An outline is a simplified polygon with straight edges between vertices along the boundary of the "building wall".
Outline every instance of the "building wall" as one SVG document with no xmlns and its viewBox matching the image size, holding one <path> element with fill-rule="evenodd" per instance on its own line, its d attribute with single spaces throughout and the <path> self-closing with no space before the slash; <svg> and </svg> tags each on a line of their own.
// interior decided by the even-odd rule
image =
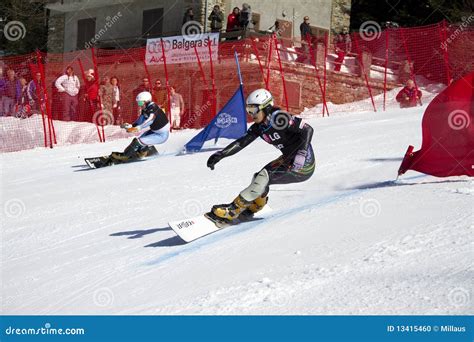
<svg viewBox="0 0 474 342">
<path fill-rule="evenodd" d="M 284 37 L 294 36 L 299 37 L 299 28 L 304 16 L 309 15 L 311 25 L 334 31 L 339 31 L 344 27 L 349 27 L 351 0 L 261 0 L 252 2 L 247 0 L 207 0 L 207 11 L 205 11 L 205 0 L 178 0 L 174 1 L 164 0 L 123 0 L 123 4 L 119 1 L 112 0 L 106 1 L 93 1 L 84 3 L 94 7 L 82 8 L 80 1 L 69 0 L 62 6 L 58 1 L 51 9 L 49 22 L 50 30 L 48 40 L 48 49 L 52 52 L 67 52 L 76 50 L 77 40 L 77 24 L 78 20 L 92 17 L 96 17 L 96 30 L 99 40 L 107 40 L 142 36 L 142 28 L 143 10 L 158 8 L 164 8 L 163 33 L 169 35 L 175 33 L 180 34 L 183 15 L 185 10 L 190 7 L 194 8 L 195 19 L 204 24 L 205 13 L 209 14 L 215 4 L 219 4 L 224 13 L 226 21 L 228 15 L 234 7 L 242 8 L 242 2 L 247 1 L 251 6 L 254 13 L 260 14 L 259 30 L 266 30 L 274 25 L 275 20 L 279 19 L 293 22 L 292 32 L 285 32 Z M 118 20 L 110 20 L 115 17 L 119 16 Z"/>
<path fill-rule="evenodd" d="M 77 23 L 79 19 L 96 18 L 96 34 L 98 34 L 99 40 L 106 40 L 141 36 L 142 32 L 142 27 L 143 11 L 149 9 L 160 8 L 164 9 L 163 34 L 180 32 L 184 10 L 189 6 L 193 7 L 193 1 L 187 0 L 168 1 L 164 0 L 156 0 L 152 1 L 144 0 L 137 0 L 132 3 L 123 5 L 117 4 L 79 10 L 64 13 L 56 11 L 52 11 L 50 18 L 50 23 L 52 18 L 57 18 L 63 15 L 65 24 L 63 38 L 64 41 L 63 52 L 75 51 L 77 42 Z M 51 44 L 51 47 L 58 48 L 58 44 Z M 116 20 L 111 20 L 114 18 L 119 18 Z M 102 30 L 102 34 L 98 33 Z M 59 35 L 57 32 L 55 37 Z"/>
<path fill-rule="evenodd" d="M 331 22 L 331 28 L 333 32 L 339 33 L 345 28 L 349 29 L 350 24 L 350 20 L 351 0 L 333 0 L 333 8 Z"/>
<path fill-rule="evenodd" d="M 48 21 L 48 38 L 47 42 L 48 52 L 59 53 L 64 51 L 64 37 L 65 17 L 64 13 L 53 11 L 51 11 Z"/>
</svg>

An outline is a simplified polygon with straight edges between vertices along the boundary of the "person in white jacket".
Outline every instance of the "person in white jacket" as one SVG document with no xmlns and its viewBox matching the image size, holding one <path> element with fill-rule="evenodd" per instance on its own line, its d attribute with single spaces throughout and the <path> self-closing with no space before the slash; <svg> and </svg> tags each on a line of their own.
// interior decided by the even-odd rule
<svg viewBox="0 0 474 342">
<path fill-rule="evenodd" d="M 78 95 L 80 87 L 80 83 L 79 78 L 75 75 L 72 67 L 68 66 L 66 69 L 66 73 L 58 78 L 55 82 L 55 85 L 59 92 L 61 97 L 62 111 L 62 117 L 64 121 L 77 121 L 78 119 L 77 113 L 78 101 Z"/>
</svg>

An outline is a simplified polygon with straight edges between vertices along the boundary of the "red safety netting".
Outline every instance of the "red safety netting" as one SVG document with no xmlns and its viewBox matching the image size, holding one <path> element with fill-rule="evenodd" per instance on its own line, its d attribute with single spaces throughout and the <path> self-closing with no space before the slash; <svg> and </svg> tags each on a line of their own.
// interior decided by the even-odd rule
<svg viewBox="0 0 474 342">
<path fill-rule="evenodd" d="M 0 58 L 3 75 L 0 79 L 1 153 L 45 146 L 97 142 L 127 137 L 119 127 L 121 123 L 134 121 L 138 112 L 134 98 L 140 90 L 150 90 L 154 99 L 168 114 L 175 129 L 200 128 L 206 125 L 234 92 L 239 83 L 234 56 L 236 50 L 240 60 L 245 93 L 262 86 L 272 91 L 277 105 L 297 114 L 305 108 L 320 107 L 320 112 L 312 111 L 310 115 L 329 115 L 337 111 L 360 110 L 383 111 L 388 102 L 394 100 L 386 93 L 409 79 L 414 79 L 417 87 L 435 83 L 447 84 L 474 70 L 474 30 L 470 27 L 442 22 L 435 25 L 413 28 L 388 29 L 370 34 L 364 31 L 352 33 L 348 44 L 338 36 L 324 36 L 290 40 L 271 35 L 252 35 L 244 39 L 219 42 L 218 60 L 209 61 L 209 56 L 198 55 L 198 63 L 145 65 L 145 48 L 118 50 L 92 49 L 59 54 L 37 52 L 26 55 Z M 80 84 L 79 94 L 72 99 L 58 92 L 54 82 L 65 72 L 67 66 L 72 66 Z M 182 95 L 184 106 L 178 110 L 172 105 L 172 89 Z M 15 72 L 13 81 L 6 82 L 9 73 Z M 340 105 L 359 101 L 357 107 Z M 111 84 L 111 79 L 117 80 L 118 88 Z M 161 88 L 155 83 L 161 80 Z"/>
</svg>

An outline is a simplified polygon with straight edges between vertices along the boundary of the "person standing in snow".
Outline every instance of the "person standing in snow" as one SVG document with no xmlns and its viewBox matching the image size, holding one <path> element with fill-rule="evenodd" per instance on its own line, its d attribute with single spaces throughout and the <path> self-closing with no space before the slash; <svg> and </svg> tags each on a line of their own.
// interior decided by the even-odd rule
<svg viewBox="0 0 474 342">
<path fill-rule="evenodd" d="M 211 155 L 207 162 L 207 166 L 212 170 L 219 161 L 240 151 L 259 137 L 280 150 L 283 154 L 255 174 L 250 185 L 239 193 L 232 203 L 213 206 L 210 213 L 214 219 L 228 223 L 236 219 L 251 217 L 265 206 L 268 200 L 269 186 L 273 184 L 286 184 L 307 181 L 312 175 L 315 168 L 315 161 L 311 141 L 313 133 L 312 127 L 300 118 L 291 115 L 273 106 L 273 98 L 270 92 L 265 89 L 259 89 L 252 92 L 246 100 L 246 110 L 255 123 L 248 129 L 246 134 L 232 143 L 222 150 Z"/>
<path fill-rule="evenodd" d="M 414 81 L 410 79 L 406 82 L 406 86 L 398 93 L 396 97 L 396 101 L 399 102 L 401 108 L 415 107 L 416 105 L 420 103 L 422 94 L 420 90 L 415 87 L 415 85 Z"/>
<path fill-rule="evenodd" d="M 62 116 L 64 121 L 77 121 L 78 101 L 78 96 L 80 88 L 80 83 L 79 78 L 75 75 L 72 67 L 68 66 L 66 69 L 66 73 L 58 78 L 55 82 L 55 86 L 60 94 L 61 98 L 62 108 Z"/>
</svg>

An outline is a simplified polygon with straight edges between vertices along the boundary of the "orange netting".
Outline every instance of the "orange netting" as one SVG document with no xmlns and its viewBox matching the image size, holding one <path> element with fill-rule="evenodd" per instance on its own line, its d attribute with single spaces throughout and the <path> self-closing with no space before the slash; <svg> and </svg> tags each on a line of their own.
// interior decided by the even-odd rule
<svg viewBox="0 0 474 342">
<path fill-rule="evenodd" d="M 126 137 L 117 126 L 124 122 L 133 122 L 139 113 L 134 100 L 139 91 L 150 90 L 155 101 L 169 113 L 171 108 L 169 93 L 171 86 L 183 97 L 184 105 L 175 126 L 182 128 L 203 128 L 233 94 L 239 84 L 234 55 L 235 50 L 239 56 L 245 92 L 249 92 L 258 87 L 266 87 L 273 93 L 277 104 L 299 114 L 304 109 L 321 104 L 321 115 L 328 115 L 340 109 L 327 103 L 338 104 L 366 99 L 363 110 L 384 110 L 387 99 L 378 95 L 404 83 L 407 79 L 414 79 L 418 86 L 434 83 L 448 83 L 473 70 L 474 32 L 472 28 L 443 23 L 415 28 L 388 29 L 381 32 L 357 32 L 350 35 L 350 40 L 344 37 L 313 37 L 307 40 L 285 40 L 272 35 L 253 35 L 245 39 L 219 42 L 218 60 L 209 62 L 173 64 L 161 65 L 147 66 L 144 61 L 145 48 L 121 50 L 107 50 L 93 49 L 60 54 L 35 52 L 27 55 L 0 58 L 3 75 L 0 79 L 0 113 L 2 125 L 0 152 L 16 151 L 36 147 L 102 141 Z M 71 66 L 80 83 L 79 93 L 73 99 L 58 92 L 55 82 L 65 71 L 67 66 Z M 118 88 L 111 85 L 111 78 L 117 79 Z M 157 80 L 161 81 L 161 87 L 157 87 Z"/>
</svg>

